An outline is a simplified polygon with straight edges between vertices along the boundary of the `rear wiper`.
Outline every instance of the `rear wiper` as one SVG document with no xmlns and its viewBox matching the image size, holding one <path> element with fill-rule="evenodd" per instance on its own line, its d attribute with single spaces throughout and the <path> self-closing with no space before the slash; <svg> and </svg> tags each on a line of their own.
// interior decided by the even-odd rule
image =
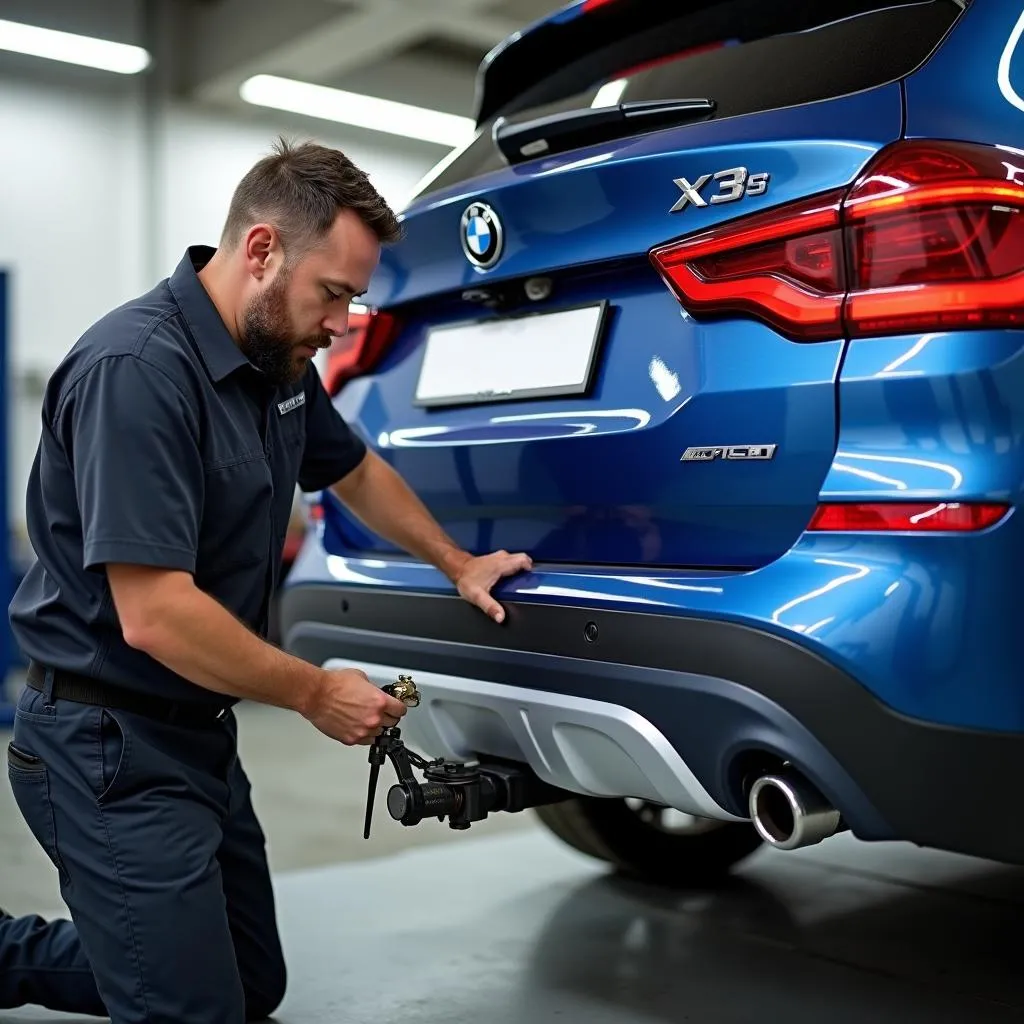
<svg viewBox="0 0 1024 1024">
<path fill-rule="evenodd" d="M 495 122 L 492 132 L 495 143 L 508 163 L 513 164 L 544 155 L 549 155 L 649 131 L 672 127 L 711 116 L 715 109 L 715 101 L 708 98 L 660 100 L 626 102 L 607 107 L 579 109 L 546 116 L 519 123 L 511 123 L 501 117 Z"/>
</svg>

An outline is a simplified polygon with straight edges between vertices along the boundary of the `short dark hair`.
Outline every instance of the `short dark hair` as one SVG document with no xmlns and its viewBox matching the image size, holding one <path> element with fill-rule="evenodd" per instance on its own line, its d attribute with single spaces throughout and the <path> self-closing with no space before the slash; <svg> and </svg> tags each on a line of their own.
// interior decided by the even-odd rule
<svg viewBox="0 0 1024 1024">
<path fill-rule="evenodd" d="M 280 236 L 288 262 L 314 246 L 328 233 L 341 209 L 352 209 L 374 233 L 382 244 L 396 241 L 402 236 L 401 225 L 395 214 L 369 181 L 369 176 L 339 150 L 309 142 L 293 145 L 281 137 L 275 143 L 273 153 L 261 159 L 241 179 L 233 194 L 220 244 L 229 249 L 236 248 L 248 227 L 262 221 L 273 224 Z"/>
</svg>

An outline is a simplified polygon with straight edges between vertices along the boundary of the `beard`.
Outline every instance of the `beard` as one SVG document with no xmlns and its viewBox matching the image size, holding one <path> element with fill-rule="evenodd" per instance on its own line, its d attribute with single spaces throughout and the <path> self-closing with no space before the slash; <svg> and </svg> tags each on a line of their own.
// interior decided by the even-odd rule
<svg viewBox="0 0 1024 1024">
<path fill-rule="evenodd" d="M 330 337 L 325 335 L 295 337 L 287 308 L 287 294 L 288 274 L 282 271 L 272 283 L 251 301 L 242 318 L 240 348 L 249 360 L 274 387 L 297 382 L 304 375 L 308 359 L 296 357 L 295 351 L 299 346 L 325 347 L 330 344 Z"/>
</svg>

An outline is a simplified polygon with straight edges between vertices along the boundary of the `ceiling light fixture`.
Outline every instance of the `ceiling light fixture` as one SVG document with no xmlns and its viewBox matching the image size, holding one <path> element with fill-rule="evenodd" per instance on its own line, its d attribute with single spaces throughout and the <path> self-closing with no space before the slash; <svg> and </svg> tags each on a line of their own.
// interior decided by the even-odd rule
<svg viewBox="0 0 1024 1024">
<path fill-rule="evenodd" d="M 136 46 L 4 20 L 0 20 L 0 49 L 122 74 L 135 74 L 145 69 L 150 63 L 150 54 L 144 49 Z"/>
<path fill-rule="evenodd" d="M 270 75 L 257 75 L 245 81 L 240 88 L 241 98 L 251 104 L 278 109 L 367 129 L 452 147 L 462 145 L 471 138 L 475 127 L 473 119 L 403 103 Z"/>
</svg>

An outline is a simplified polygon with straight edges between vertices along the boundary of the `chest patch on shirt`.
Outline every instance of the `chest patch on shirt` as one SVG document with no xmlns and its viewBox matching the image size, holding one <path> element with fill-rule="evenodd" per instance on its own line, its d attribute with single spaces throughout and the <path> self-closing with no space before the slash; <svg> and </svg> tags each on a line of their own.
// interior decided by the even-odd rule
<svg viewBox="0 0 1024 1024">
<path fill-rule="evenodd" d="M 303 391 L 284 401 L 277 404 L 279 415 L 283 416 L 293 411 L 301 406 L 305 403 L 306 396 L 304 391 Z"/>
</svg>

